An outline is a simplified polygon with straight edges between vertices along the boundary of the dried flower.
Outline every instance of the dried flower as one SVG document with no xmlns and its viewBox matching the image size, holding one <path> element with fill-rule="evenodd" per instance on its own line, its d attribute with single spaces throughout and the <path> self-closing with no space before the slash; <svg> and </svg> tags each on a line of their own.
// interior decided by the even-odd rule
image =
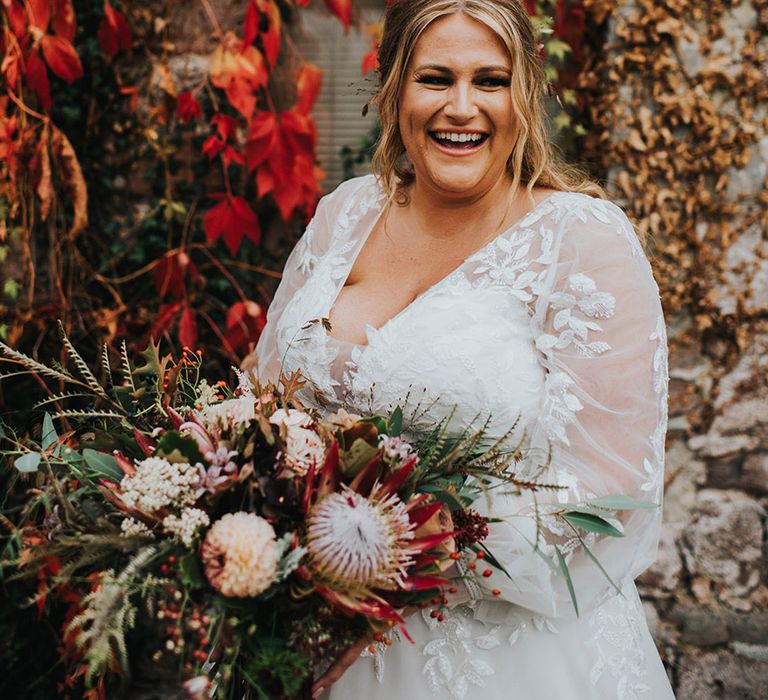
<svg viewBox="0 0 768 700">
<path fill-rule="evenodd" d="M 133 537 L 137 536 L 148 537 L 154 537 L 153 533 L 148 526 L 144 523 L 129 517 L 122 520 L 121 525 L 121 535 L 127 537 Z"/>
<path fill-rule="evenodd" d="M 197 508 L 187 508 L 182 511 L 180 518 L 174 515 L 169 515 L 163 520 L 162 524 L 165 531 L 179 538 L 185 546 L 190 547 L 192 544 L 199 529 L 210 524 L 209 516 L 203 511 Z"/>
<path fill-rule="evenodd" d="M 185 681 L 182 685 L 186 700 L 203 700 L 211 697 L 211 692 L 214 688 L 213 684 L 208 677 L 204 675 L 200 675 Z"/>
<path fill-rule="evenodd" d="M 414 536 L 418 538 L 436 535 L 446 532 L 451 532 L 454 528 L 454 524 L 449 507 L 444 503 L 440 510 L 415 530 Z M 440 543 L 434 546 L 432 551 L 439 557 L 437 564 L 440 571 L 444 571 L 451 567 L 454 563 L 450 556 L 457 548 L 456 542 L 453 537 L 448 537 Z"/>
<path fill-rule="evenodd" d="M 454 527 L 457 533 L 455 537 L 456 546 L 459 551 L 467 548 L 476 543 L 485 539 L 488 535 L 488 526 L 486 521 L 477 511 L 470 509 L 458 510 L 452 514 Z"/>
<path fill-rule="evenodd" d="M 407 569 L 414 561 L 408 543 L 414 536 L 406 507 L 396 494 L 381 500 L 371 500 L 345 487 L 342 492 L 329 495 L 315 506 L 308 518 L 307 547 L 314 563 L 323 578 L 343 588 L 379 587 L 390 588 L 403 585 Z"/>
<path fill-rule="evenodd" d="M 281 437 L 285 444 L 284 458 L 288 466 L 300 476 L 304 476 L 312 465 L 321 463 L 325 456 L 326 446 L 318 434 L 309 427 L 313 422 L 311 416 L 303 412 L 293 409 L 277 409 L 269 419 L 270 423 L 278 426 Z"/>
<path fill-rule="evenodd" d="M 171 463 L 164 459 L 156 457 L 150 457 L 138 463 L 134 476 L 125 476 L 120 483 L 122 501 L 130 508 L 135 508 L 148 513 L 154 512 L 168 506 L 183 508 L 194 504 L 200 476 L 197 468 L 187 463 Z"/>
<path fill-rule="evenodd" d="M 211 527 L 202 543 L 201 556 L 206 576 L 212 586 L 226 596 L 239 597 L 255 596 L 267 589 L 275 579 L 279 555 L 279 550 L 272 526 L 264 519 L 252 513 L 239 512 L 226 514 Z"/>
<path fill-rule="evenodd" d="M 362 418 L 360 415 L 348 413 L 345 409 L 339 408 L 336 412 L 329 417 L 328 421 L 344 429 L 349 429 L 358 423 Z"/>
</svg>

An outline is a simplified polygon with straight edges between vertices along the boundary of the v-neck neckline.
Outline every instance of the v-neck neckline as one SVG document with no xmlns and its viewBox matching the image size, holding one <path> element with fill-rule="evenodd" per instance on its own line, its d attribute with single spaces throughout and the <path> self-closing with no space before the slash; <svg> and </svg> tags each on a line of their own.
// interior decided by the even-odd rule
<svg viewBox="0 0 768 700">
<path fill-rule="evenodd" d="M 432 293 L 460 271 L 465 265 L 476 258 L 494 245 L 500 240 L 520 227 L 528 218 L 562 191 L 551 192 L 534 205 L 531 209 L 520 217 L 508 227 L 488 241 L 464 259 L 454 268 L 436 281 L 415 297 L 398 312 L 377 327 L 369 323 L 365 324 L 366 343 L 358 343 L 333 336 L 331 332 L 326 330 L 326 337 L 333 342 L 365 349 L 370 343 L 370 334 L 381 332 L 404 315 L 423 299 Z M 347 282 L 357 260 L 373 231 L 379 223 L 386 209 L 387 203 L 385 199 L 380 210 L 370 224 L 347 262 L 343 282 L 327 305 L 325 317 L 329 317 L 338 302 L 339 297 Z M 375 201 L 374 206 L 380 205 L 383 197 L 379 196 Z"/>
</svg>

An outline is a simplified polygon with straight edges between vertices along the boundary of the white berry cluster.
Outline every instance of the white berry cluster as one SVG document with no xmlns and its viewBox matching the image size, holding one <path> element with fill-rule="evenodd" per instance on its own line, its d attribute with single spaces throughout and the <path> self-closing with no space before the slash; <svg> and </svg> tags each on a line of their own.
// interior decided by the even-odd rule
<svg viewBox="0 0 768 700">
<path fill-rule="evenodd" d="M 198 530 L 210 524 L 210 520 L 207 514 L 203 511 L 197 508 L 186 508 L 181 512 L 181 516 L 169 515 L 163 519 L 162 525 L 166 532 L 179 538 L 185 546 L 191 547 Z"/>
<path fill-rule="evenodd" d="M 151 513 L 168 506 L 182 508 L 193 505 L 196 499 L 195 492 L 200 480 L 199 469 L 187 463 L 171 463 L 164 459 L 155 457 L 150 457 L 137 464 L 135 475 L 124 477 L 121 482 L 121 499 L 128 507 Z"/>
<path fill-rule="evenodd" d="M 148 526 L 144 523 L 129 517 L 121 521 L 121 534 L 126 537 L 133 537 L 137 536 L 150 537 L 154 537 L 154 535 Z"/>
</svg>

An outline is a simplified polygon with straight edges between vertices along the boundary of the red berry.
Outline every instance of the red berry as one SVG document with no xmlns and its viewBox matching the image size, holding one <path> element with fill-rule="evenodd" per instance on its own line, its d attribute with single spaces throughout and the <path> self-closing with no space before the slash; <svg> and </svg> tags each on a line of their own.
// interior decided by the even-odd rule
<svg viewBox="0 0 768 700">
<path fill-rule="evenodd" d="M 481 550 L 476 553 L 476 557 L 479 559 L 483 559 L 485 556 L 485 552 Z"/>
<path fill-rule="evenodd" d="M 471 570 L 475 570 L 476 569 L 476 565 L 474 562 L 470 562 L 467 567 Z"/>
<path fill-rule="evenodd" d="M 483 571 L 482 575 L 487 578 L 491 576 L 493 573 L 494 572 L 490 569 L 487 569 Z"/>
<path fill-rule="evenodd" d="M 436 618 L 437 618 L 439 614 L 437 610 L 432 610 L 430 614 L 431 618 L 435 619 Z"/>
<path fill-rule="evenodd" d="M 492 593 L 495 596 L 499 596 L 501 593 L 502 592 L 498 589 L 494 589 L 493 588 Z"/>
<path fill-rule="evenodd" d="M 457 589 L 455 586 L 451 586 L 449 589 L 449 593 L 453 594 L 457 593 Z"/>
<path fill-rule="evenodd" d="M 442 614 L 438 614 L 437 617 L 438 622 L 443 622 L 444 620 L 444 615 Z"/>
</svg>

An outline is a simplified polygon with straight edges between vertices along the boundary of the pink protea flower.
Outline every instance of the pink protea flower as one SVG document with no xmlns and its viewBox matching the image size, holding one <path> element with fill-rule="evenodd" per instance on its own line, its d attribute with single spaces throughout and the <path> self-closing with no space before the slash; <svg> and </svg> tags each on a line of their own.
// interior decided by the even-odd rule
<svg viewBox="0 0 768 700">
<path fill-rule="evenodd" d="M 238 512 L 226 514 L 209 529 L 201 548 L 201 558 L 206 576 L 211 585 L 225 596 L 234 597 L 246 597 L 255 596 L 267 589 L 275 579 L 279 556 L 279 550 L 272 526 L 264 519 L 253 513 Z"/>
<path fill-rule="evenodd" d="M 408 546 L 415 535 L 406 506 L 396 494 L 381 498 L 369 499 L 345 487 L 342 492 L 329 495 L 315 506 L 308 519 L 307 546 L 315 567 L 320 571 L 323 579 L 344 588 L 354 589 L 368 587 L 392 588 L 403 587 L 408 567 L 414 562 L 413 555 L 417 552 Z"/>
</svg>

